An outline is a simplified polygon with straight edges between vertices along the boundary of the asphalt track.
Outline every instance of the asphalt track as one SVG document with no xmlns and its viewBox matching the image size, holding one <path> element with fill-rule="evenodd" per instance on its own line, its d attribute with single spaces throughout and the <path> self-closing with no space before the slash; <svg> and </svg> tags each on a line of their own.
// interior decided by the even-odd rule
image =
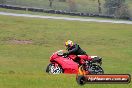
<svg viewBox="0 0 132 88">
<path fill-rule="evenodd" d="M 24 17 L 37 18 L 50 19 L 62 20 L 75 21 L 89 22 L 93 22 L 106 23 L 120 24 L 132 24 L 132 21 L 128 21 L 114 20 L 110 20 L 98 19 L 92 18 L 94 19 L 88 18 L 77 18 L 67 17 L 63 17 L 49 16 L 43 16 L 39 15 L 25 14 L 12 13 L 4 12 L 0 12 L 0 15 L 15 16 L 18 17 Z"/>
</svg>

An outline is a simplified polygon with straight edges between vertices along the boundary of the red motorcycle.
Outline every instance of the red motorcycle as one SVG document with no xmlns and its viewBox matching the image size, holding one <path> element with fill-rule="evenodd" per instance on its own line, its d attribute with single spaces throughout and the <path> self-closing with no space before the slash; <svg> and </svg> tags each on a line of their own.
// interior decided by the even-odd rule
<svg viewBox="0 0 132 88">
<path fill-rule="evenodd" d="M 47 73 L 52 74 L 68 73 L 71 74 L 78 74 L 79 70 L 79 67 L 84 67 L 82 68 L 90 74 L 103 74 L 104 72 L 102 68 L 100 67 L 102 63 L 102 58 L 101 58 L 97 56 L 93 56 L 81 55 L 75 56 L 77 55 L 72 55 L 64 56 L 63 53 L 64 51 L 62 50 L 60 50 L 54 53 L 53 54 L 50 58 L 50 64 L 47 66 L 46 71 Z M 83 61 L 86 63 L 84 64 L 79 64 L 79 63 L 74 61 L 77 57 L 81 59 L 78 61 Z"/>
</svg>

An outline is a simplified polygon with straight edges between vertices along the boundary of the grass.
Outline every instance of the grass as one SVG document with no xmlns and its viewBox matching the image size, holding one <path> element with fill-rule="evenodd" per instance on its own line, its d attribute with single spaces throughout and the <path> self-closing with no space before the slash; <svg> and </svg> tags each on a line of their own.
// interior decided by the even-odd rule
<svg viewBox="0 0 132 88">
<path fill-rule="evenodd" d="M 51 7 L 49 7 L 49 1 L 47 0 L 38 0 L 37 2 L 34 0 L 15 0 L 11 2 L 10 0 L 6 0 L 5 4 L 6 3 L 9 4 L 20 5 L 33 7 L 37 7 L 42 8 L 51 9 Z M 90 3 L 91 4 L 95 6 L 97 5 L 96 1 L 86 0 L 88 1 L 82 0 L 84 1 L 78 0 L 76 0 L 75 3 L 77 4 L 77 8 L 79 11 L 83 10 L 86 11 L 84 10 L 88 10 L 90 9 L 86 9 L 87 7 L 91 8 L 90 5 L 91 7 Z M 53 5 L 52 8 L 54 9 L 61 10 L 59 9 L 64 10 L 65 10 L 69 11 L 70 7 L 68 6 L 70 5 L 68 1 L 66 2 L 60 2 L 57 0 L 55 1 L 53 1 Z M 95 7 L 94 10 L 97 10 Z M 81 9 L 81 10 L 79 9 L 80 7 Z M 85 6 L 85 9 L 84 7 Z"/>
<path fill-rule="evenodd" d="M 70 5 L 68 1 L 66 2 L 59 2 L 59 0 L 55 0 L 53 1 L 53 5 L 51 9 L 51 7 L 49 7 L 49 1 L 47 0 L 36 0 L 38 1 L 34 0 L 17 0 L 9 1 L 11 0 L 6 0 L 5 4 L 6 2 L 6 4 L 17 5 L 32 7 L 36 7 L 41 8 L 49 9 L 62 10 L 69 11 L 73 8 L 71 7 L 70 6 Z M 75 9 L 79 12 L 85 12 L 94 13 L 98 13 L 98 0 L 73 0 L 76 5 L 75 4 Z M 105 15 L 106 10 L 104 6 L 105 0 L 100 0 L 102 9 L 102 11 Z M 126 3 L 129 7 L 131 11 L 131 9 L 132 1 L 130 0 L 126 0 Z"/>
<path fill-rule="evenodd" d="M 59 88 L 80 88 L 80 86 L 76 83 L 75 79 L 75 75 L 62 74 L 60 75 L 49 75 L 45 73 L 45 69 L 49 62 L 49 58 L 51 54 L 57 50 L 61 49 L 65 49 L 64 44 L 66 40 L 70 39 L 81 45 L 80 46 L 90 55 L 97 55 L 103 57 L 103 64 L 102 66 L 106 73 L 128 73 L 132 75 L 132 58 L 131 60 L 132 54 L 132 29 L 131 31 L 132 25 L 122 24 L 114 24 L 102 23 L 86 22 L 68 21 L 60 20 L 42 19 L 34 18 L 18 17 L 6 16 L 0 16 L 0 72 L 0 87 L 3 88 Z M 92 88 L 96 87 L 97 88 L 132 88 L 132 83 L 129 84 L 94 84 L 90 84 L 82 86 L 84 88 L 88 88 L 86 87 Z M 17 44 L 14 42 L 10 42 L 14 40 L 31 40 L 33 44 Z"/>
<path fill-rule="evenodd" d="M 92 18 L 94 17 L 89 17 L 75 16 L 66 15 L 56 14 L 46 13 L 40 12 L 36 12 L 26 11 L 16 10 L 10 9 L 0 8 L 0 11 L 3 12 L 9 12 L 14 13 L 27 14 L 39 15 L 46 16 L 53 16 L 62 17 L 66 17 L 79 18 Z M 105 18 L 95 17 L 93 18 L 100 19 L 108 19 L 110 18 Z M 113 18 L 112 20 L 114 20 Z"/>
<path fill-rule="evenodd" d="M 95 17 L 90 17 L 76 16 L 68 15 L 54 14 L 49 13 L 37 12 L 28 11 L 16 10 L 10 9 L 0 8 L 0 11 L 3 12 L 15 13 L 22 14 L 30 14 L 35 15 L 46 16 L 50 16 L 63 17 L 77 18 L 90 19 L 94 19 L 107 20 L 116 20 L 114 21 L 118 20 L 125 21 L 129 21 L 127 20 L 119 19 L 109 18 Z"/>
</svg>

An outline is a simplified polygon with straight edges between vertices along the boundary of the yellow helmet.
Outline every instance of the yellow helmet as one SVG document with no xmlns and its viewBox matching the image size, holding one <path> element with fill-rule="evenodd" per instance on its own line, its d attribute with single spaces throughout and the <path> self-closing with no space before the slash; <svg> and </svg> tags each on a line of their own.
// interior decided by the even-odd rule
<svg viewBox="0 0 132 88">
<path fill-rule="evenodd" d="M 68 47 L 72 47 L 74 45 L 73 41 L 69 40 L 65 42 L 65 46 Z"/>
</svg>

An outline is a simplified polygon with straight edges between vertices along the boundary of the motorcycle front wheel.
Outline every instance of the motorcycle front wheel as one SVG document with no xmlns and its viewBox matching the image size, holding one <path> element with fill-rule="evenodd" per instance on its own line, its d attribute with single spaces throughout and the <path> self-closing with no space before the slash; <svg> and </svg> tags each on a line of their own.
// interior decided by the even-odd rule
<svg viewBox="0 0 132 88">
<path fill-rule="evenodd" d="M 55 63 L 51 63 L 47 66 L 46 71 L 47 73 L 52 74 L 58 74 L 63 73 L 63 69 L 61 68 L 62 67 L 57 64 L 56 66 Z"/>
</svg>

